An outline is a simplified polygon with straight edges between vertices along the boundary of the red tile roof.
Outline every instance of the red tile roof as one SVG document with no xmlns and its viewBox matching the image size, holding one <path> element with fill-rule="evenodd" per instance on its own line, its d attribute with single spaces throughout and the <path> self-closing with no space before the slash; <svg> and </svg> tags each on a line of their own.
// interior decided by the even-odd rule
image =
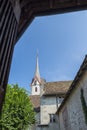
<svg viewBox="0 0 87 130">
<path fill-rule="evenodd" d="M 40 96 L 38 95 L 33 95 L 29 96 L 29 97 L 32 103 L 34 108 L 39 108 L 40 106 Z"/>
<path fill-rule="evenodd" d="M 57 82 L 49 82 L 45 83 L 44 92 L 44 94 L 45 96 L 50 95 L 56 95 L 56 94 L 60 96 L 63 95 L 61 96 L 65 96 L 65 95 L 68 90 L 70 85 L 71 85 L 72 81 L 61 81 Z M 40 107 L 40 96 L 38 95 L 32 95 L 30 96 L 29 96 L 32 103 L 34 107 L 34 109 L 36 109 Z"/>
<path fill-rule="evenodd" d="M 62 94 L 65 95 L 65 94 L 68 90 L 72 82 L 73 81 L 60 81 L 58 82 L 48 82 L 45 84 L 44 91 L 44 95 L 57 95 L 55 94 L 59 95 L 57 94 L 62 95 Z"/>
</svg>

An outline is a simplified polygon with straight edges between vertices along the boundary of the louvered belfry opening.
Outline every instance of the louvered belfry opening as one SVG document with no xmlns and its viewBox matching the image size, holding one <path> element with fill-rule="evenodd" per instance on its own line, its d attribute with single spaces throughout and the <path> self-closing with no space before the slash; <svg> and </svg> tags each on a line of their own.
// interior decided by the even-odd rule
<svg viewBox="0 0 87 130">
<path fill-rule="evenodd" d="M 5 93 L 8 79 L 8 76 L 10 68 L 12 56 L 14 48 L 14 44 L 15 44 L 16 37 L 18 26 L 17 20 L 16 20 L 12 6 L 11 2 L 8 0 L 0 0 L 0 12 L 1 10 L 0 15 L 0 111 L 2 107 L 2 103 L 4 100 Z"/>
</svg>

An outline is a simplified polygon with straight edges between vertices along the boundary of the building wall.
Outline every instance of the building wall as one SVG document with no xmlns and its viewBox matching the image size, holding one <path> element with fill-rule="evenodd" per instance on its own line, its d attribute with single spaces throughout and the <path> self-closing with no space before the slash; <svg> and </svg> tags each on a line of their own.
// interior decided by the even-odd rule
<svg viewBox="0 0 87 130">
<path fill-rule="evenodd" d="M 85 122 L 85 117 L 83 111 L 81 100 L 81 88 L 82 88 L 84 92 L 84 96 L 86 103 L 87 106 L 87 71 L 82 78 L 80 80 L 76 86 L 76 87 L 73 92 L 72 92 L 70 96 L 61 110 L 60 109 L 59 116 L 59 120 L 60 130 L 87 130 L 87 126 Z"/>
<path fill-rule="evenodd" d="M 55 113 L 57 110 L 56 100 L 56 96 L 52 96 L 48 97 L 46 96 L 42 96 L 41 99 L 40 113 L 36 113 L 36 121 L 35 125 L 32 125 L 31 130 L 59 130 L 58 121 L 58 116 L 55 115 L 55 122 L 50 122 L 50 114 L 55 114 Z"/>
<path fill-rule="evenodd" d="M 55 113 L 57 109 L 56 100 L 56 98 L 54 97 L 50 97 L 42 96 L 41 99 L 41 111 L 40 109 L 41 113 L 41 124 L 49 124 L 50 120 L 50 115 L 48 114 Z"/>
<path fill-rule="evenodd" d="M 50 122 L 50 114 L 55 114 L 57 110 L 56 97 L 57 96 L 52 96 L 48 97 L 46 96 L 42 96 L 41 99 L 41 110 L 40 108 L 41 114 L 40 112 L 41 124 L 44 125 L 49 125 L 47 126 L 43 126 L 42 129 L 43 130 L 55 130 L 53 129 L 58 130 L 58 122 L 57 124 L 58 121 L 56 116 L 56 121 L 54 122 Z"/>
<path fill-rule="evenodd" d="M 45 106 L 41 106 L 41 124 L 49 124 L 50 122 L 50 114 L 55 114 L 56 110 L 57 110 L 56 105 L 49 105 L 51 106 L 47 105 L 43 105 Z"/>
</svg>

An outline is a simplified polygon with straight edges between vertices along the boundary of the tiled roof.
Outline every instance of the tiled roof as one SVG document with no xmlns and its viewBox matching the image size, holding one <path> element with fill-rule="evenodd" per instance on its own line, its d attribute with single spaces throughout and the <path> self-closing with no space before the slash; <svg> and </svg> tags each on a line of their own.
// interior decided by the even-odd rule
<svg viewBox="0 0 87 130">
<path fill-rule="evenodd" d="M 29 96 L 34 108 L 35 109 L 40 107 L 40 96 L 38 95 L 32 95 L 30 96 Z"/>
<path fill-rule="evenodd" d="M 59 95 L 63 94 L 65 95 L 65 94 L 68 90 L 72 82 L 73 81 L 61 81 L 57 82 L 48 82 L 45 84 L 44 91 L 44 95 L 50 95 L 61 94 Z"/>
<path fill-rule="evenodd" d="M 47 95 L 57 95 L 55 94 L 60 95 L 65 96 L 65 95 L 68 90 L 70 85 L 71 85 L 72 81 L 61 81 L 57 82 L 49 82 L 45 83 L 44 92 L 45 97 Z M 40 96 L 38 95 L 33 95 L 29 96 L 29 97 L 33 105 L 35 110 L 37 111 L 39 109 L 40 105 Z"/>
</svg>

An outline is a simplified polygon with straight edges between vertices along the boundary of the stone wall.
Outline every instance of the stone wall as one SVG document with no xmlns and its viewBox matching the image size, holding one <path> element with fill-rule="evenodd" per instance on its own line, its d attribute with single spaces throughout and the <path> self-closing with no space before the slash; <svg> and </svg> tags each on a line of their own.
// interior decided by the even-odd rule
<svg viewBox="0 0 87 130">
<path fill-rule="evenodd" d="M 79 81 L 76 85 L 75 88 L 71 94 L 68 98 L 68 99 L 64 105 L 59 112 L 59 122 L 60 130 L 87 130 L 87 126 L 85 122 L 85 118 L 82 106 L 81 95 L 81 89 L 83 89 L 83 92 L 84 98 L 86 102 L 86 109 L 87 107 L 87 71 L 84 75 Z"/>
</svg>

